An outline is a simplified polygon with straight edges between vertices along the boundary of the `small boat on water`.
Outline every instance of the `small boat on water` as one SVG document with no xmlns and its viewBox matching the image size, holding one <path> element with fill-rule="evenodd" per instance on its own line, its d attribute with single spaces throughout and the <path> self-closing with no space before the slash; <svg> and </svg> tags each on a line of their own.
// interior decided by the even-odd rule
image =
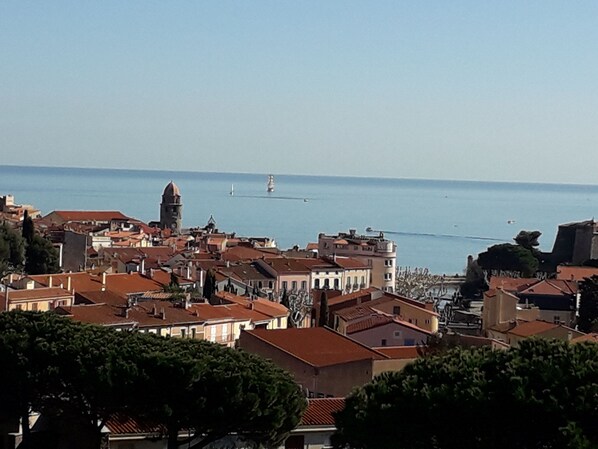
<svg viewBox="0 0 598 449">
<path fill-rule="evenodd" d="M 270 193 L 274 192 L 274 177 L 273 175 L 269 175 L 268 178 L 267 188 L 267 192 Z"/>
<path fill-rule="evenodd" d="M 235 185 L 231 184 L 231 188 L 229 194 L 230 196 L 234 196 L 234 186 Z"/>
</svg>

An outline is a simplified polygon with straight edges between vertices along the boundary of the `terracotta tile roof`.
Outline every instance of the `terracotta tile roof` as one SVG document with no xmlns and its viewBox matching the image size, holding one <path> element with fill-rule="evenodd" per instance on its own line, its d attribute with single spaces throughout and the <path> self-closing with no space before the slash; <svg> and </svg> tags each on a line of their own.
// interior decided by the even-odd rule
<svg viewBox="0 0 598 449">
<path fill-rule="evenodd" d="M 166 428 L 162 425 L 143 420 L 141 420 L 126 416 L 123 414 L 115 414 L 107 420 L 106 425 L 111 434 L 118 435 L 149 434 L 155 434 L 158 436 L 166 434 Z"/>
<path fill-rule="evenodd" d="M 557 268 L 556 278 L 560 280 L 573 280 L 580 281 L 584 279 L 584 278 L 588 278 L 594 275 L 598 275 L 598 268 L 592 267 L 571 266 L 559 265 Z"/>
<path fill-rule="evenodd" d="M 387 315 L 380 314 L 376 314 L 367 318 L 348 325 L 345 332 L 349 335 L 392 323 L 409 328 L 415 331 L 429 335 L 433 334 L 432 333 L 413 324 Z"/>
<path fill-rule="evenodd" d="M 508 331 L 508 333 L 518 336 L 525 337 L 536 335 L 561 326 L 561 325 L 544 321 L 535 320 L 535 321 L 523 322 L 515 326 L 515 327 Z"/>
<path fill-rule="evenodd" d="M 392 359 L 415 359 L 420 356 L 418 352 L 419 348 L 416 346 L 388 346 L 384 347 L 378 347 L 372 348 L 384 354 Z"/>
<path fill-rule="evenodd" d="M 577 282 L 568 280 L 560 280 L 553 279 L 549 280 L 542 280 L 524 289 L 520 289 L 518 293 L 528 295 L 532 294 L 537 295 L 566 296 L 575 295 L 578 291 Z"/>
<path fill-rule="evenodd" d="M 118 306 L 122 306 L 126 305 L 126 299 L 119 295 L 115 293 L 108 290 L 104 291 L 98 290 L 100 291 L 75 292 L 75 300 L 77 304 L 106 304 Z"/>
<path fill-rule="evenodd" d="M 334 260 L 336 264 L 345 269 L 364 269 L 368 268 L 368 265 L 361 261 L 350 257 L 339 257 L 337 256 Z"/>
<path fill-rule="evenodd" d="M 501 287 L 504 291 L 515 292 L 537 283 L 540 280 L 536 278 L 516 278 L 497 276 L 490 277 L 489 288 L 494 290 Z"/>
<path fill-rule="evenodd" d="M 361 298 L 362 301 L 368 301 L 372 299 L 372 294 L 376 292 L 380 292 L 380 290 L 374 287 L 368 287 L 370 288 L 360 290 L 344 295 L 329 299 L 329 307 L 335 305 L 339 305 L 345 303 L 349 303 L 356 300 Z"/>
<path fill-rule="evenodd" d="M 123 220 L 128 220 L 129 217 L 126 216 L 119 211 L 88 211 L 84 210 L 72 211 L 66 211 L 54 211 L 50 214 L 56 214 L 60 218 L 65 221 L 100 221 Z"/>
<path fill-rule="evenodd" d="M 312 271 L 302 263 L 300 262 L 305 259 L 278 258 L 272 258 L 270 259 L 266 259 L 265 262 L 280 275 L 289 274 L 308 274 Z"/>
<path fill-rule="evenodd" d="M 189 311 L 199 318 L 205 321 L 224 321 L 245 320 L 238 317 L 235 317 L 235 315 L 231 310 L 226 307 L 220 306 L 215 306 L 205 303 L 200 303 L 196 304 L 190 304 Z"/>
<path fill-rule="evenodd" d="M 345 398 L 310 398 L 308 401 L 308 406 L 302 417 L 300 426 L 334 426 L 335 422 L 333 414 L 344 409 Z M 149 434 L 158 436 L 165 434 L 166 430 L 162 425 L 148 421 L 129 417 L 123 414 L 115 414 L 107 420 L 106 425 L 111 434 L 116 435 L 130 435 Z"/>
<path fill-rule="evenodd" d="M 10 301 L 18 301 L 37 300 L 57 298 L 71 297 L 72 293 L 64 289 L 56 287 L 51 288 L 41 288 L 17 290 L 10 290 L 8 296 Z"/>
<path fill-rule="evenodd" d="M 258 329 L 243 331 L 282 351 L 315 367 L 322 367 L 363 360 L 376 360 L 388 358 L 382 354 L 352 340 L 327 328 L 318 327 L 314 328 L 295 328 L 271 330 Z"/>
<path fill-rule="evenodd" d="M 132 273 L 128 274 L 110 274 L 106 276 L 106 289 L 110 290 L 125 297 L 130 294 L 139 293 L 144 293 L 150 291 L 162 291 L 163 287 L 161 283 L 137 273 Z"/>
<path fill-rule="evenodd" d="M 302 417 L 301 422 L 301 426 L 334 426 L 335 424 L 334 413 L 341 411 L 344 407 L 345 402 L 344 398 L 318 398 L 316 399 L 308 399 L 308 406 Z"/>
<path fill-rule="evenodd" d="M 263 258 L 264 257 L 267 259 L 272 258 L 276 258 L 281 257 L 277 254 L 274 254 L 271 252 L 258 249 L 241 246 L 234 246 L 226 249 L 222 254 L 222 260 L 229 261 L 244 261 L 248 262 Z"/>
<path fill-rule="evenodd" d="M 574 338 L 570 340 L 570 343 L 578 343 L 587 342 L 598 343 L 598 333 L 590 333 Z"/>
<path fill-rule="evenodd" d="M 242 305 L 246 307 L 253 307 L 254 310 L 271 317 L 285 317 L 289 315 L 289 310 L 284 305 L 262 298 L 257 298 L 253 300 L 227 292 L 217 292 L 216 296 L 226 301 Z"/>
<path fill-rule="evenodd" d="M 148 327 L 152 328 L 166 326 L 189 324 L 200 324 L 204 322 L 204 318 L 193 313 L 190 307 L 188 310 L 181 307 L 176 307 L 171 303 L 167 301 L 150 300 L 140 302 L 128 309 L 128 316 L 123 316 L 123 307 L 113 305 L 103 304 L 78 305 L 70 307 L 61 307 L 63 311 L 77 321 L 105 325 L 131 325 L 135 323 L 141 328 Z M 164 318 L 159 314 L 164 310 Z"/>
<path fill-rule="evenodd" d="M 41 285 L 48 286 L 50 281 L 50 276 L 52 279 L 52 285 L 55 286 L 63 285 L 65 288 L 68 284 L 68 278 L 71 277 L 71 288 L 75 289 L 76 292 L 81 291 L 87 291 L 100 290 L 102 285 L 101 282 L 101 277 L 95 276 L 85 272 L 75 272 L 77 273 L 46 275 L 33 275 L 28 277 Z"/>
<path fill-rule="evenodd" d="M 311 242 L 306 245 L 306 250 L 311 251 L 317 251 L 318 249 L 318 243 L 312 242 Z"/>
</svg>

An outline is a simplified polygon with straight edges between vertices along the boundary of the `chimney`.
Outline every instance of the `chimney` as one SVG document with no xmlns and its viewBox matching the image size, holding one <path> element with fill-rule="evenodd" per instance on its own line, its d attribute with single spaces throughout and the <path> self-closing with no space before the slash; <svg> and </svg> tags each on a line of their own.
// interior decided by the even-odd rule
<svg viewBox="0 0 598 449">
<path fill-rule="evenodd" d="M 186 269 L 186 273 L 185 277 L 188 279 L 191 279 L 191 268 L 192 264 L 190 261 L 187 265 Z"/>
<path fill-rule="evenodd" d="M 72 280 L 70 274 L 67 278 L 67 287 L 66 289 L 70 291 L 72 288 Z"/>
<path fill-rule="evenodd" d="M 8 286 L 5 286 L 5 311 L 8 311 L 9 309 L 9 290 Z"/>
<path fill-rule="evenodd" d="M 145 257 L 142 257 L 141 259 L 140 274 L 144 275 L 145 273 Z"/>
<path fill-rule="evenodd" d="M 53 277 L 51 274 L 48 278 L 48 286 L 49 288 L 53 287 Z"/>
<path fill-rule="evenodd" d="M 157 315 L 157 308 L 155 304 L 154 304 L 152 308 L 152 314 L 155 318 Z"/>
<path fill-rule="evenodd" d="M 129 317 L 129 309 L 128 307 L 124 307 L 122 310 L 122 316 L 128 319 Z"/>
<path fill-rule="evenodd" d="M 161 308 L 160 314 L 160 318 L 163 320 L 165 320 L 165 309 L 163 308 Z"/>
<path fill-rule="evenodd" d="M 101 291 L 105 291 L 106 289 L 106 272 L 102 273 L 102 284 Z"/>
</svg>

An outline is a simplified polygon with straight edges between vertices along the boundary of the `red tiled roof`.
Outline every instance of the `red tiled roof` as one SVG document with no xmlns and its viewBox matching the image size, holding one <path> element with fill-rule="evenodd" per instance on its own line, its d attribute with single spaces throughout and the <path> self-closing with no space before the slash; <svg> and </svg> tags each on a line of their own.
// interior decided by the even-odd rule
<svg viewBox="0 0 598 449">
<path fill-rule="evenodd" d="M 340 411 L 344 408 L 345 401 L 344 398 L 317 398 L 317 399 L 308 399 L 308 406 L 301 420 L 301 425 L 306 426 L 335 426 L 335 420 L 333 414 Z"/>
<path fill-rule="evenodd" d="M 301 262 L 305 259 L 278 258 L 272 258 L 270 259 L 266 259 L 265 262 L 280 275 L 289 274 L 308 274 L 312 271 Z"/>
<path fill-rule="evenodd" d="M 568 296 L 576 294 L 578 290 L 577 282 L 568 280 L 561 280 L 551 279 L 549 280 L 542 280 L 524 289 L 519 290 L 519 294 L 530 294 L 541 295 L 560 296 L 566 295 Z"/>
<path fill-rule="evenodd" d="M 415 331 L 431 335 L 431 332 L 421 328 L 414 324 L 394 318 L 391 316 L 381 314 L 371 315 L 370 317 L 348 325 L 346 330 L 347 334 L 352 334 L 392 323 L 409 328 Z"/>
<path fill-rule="evenodd" d="M 51 213 L 58 215 L 63 221 L 100 221 L 123 220 L 130 218 L 126 216 L 119 211 L 89 211 L 85 210 L 71 211 L 64 211 L 54 211 Z"/>
<path fill-rule="evenodd" d="M 349 257 L 337 257 L 333 260 L 336 264 L 345 269 L 364 269 L 368 268 L 368 265 L 357 259 Z"/>
<path fill-rule="evenodd" d="M 317 327 L 315 328 L 295 328 L 271 330 L 258 329 L 243 331 L 282 351 L 315 367 L 321 367 L 363 360 L 382 359 L 388 358 L 380 353 L 358 343 L 351 339 L 326 328 Z"/>
<path fill-rule="evenodd" d="M 18 290 L 12 290 L 8 292 L 9 301 L 19 301 L 36 300 L 58 298 L 68 297 L 72 296 L 71 292 L 57 287 L 51 288 L 41 288 Z"/>
<path fill-rule="evenodd" d="M 562 265 L 557 266 L 557 271 L 556 278 L 559 280 L 573 280 L 580 281 L 584 279 L 584 278 L 588 278 L 594 275 L 598 275 L 598 268 L 594 267 L 568 266 Z"/>
<path fill-rule="evenodd" d="M 140 434 L 157 434 L 162 435 L 166 433 L 166 430 L 163 425 L 149 422 L 148 421 L 140 420 L 120 414 L 113 415 L 107 420 L 106 425 L 111 434 L 119 435 Z"/>
<path fill-rule="evenodd" d="M 373 292 L 379 292 L 380 290 L 374 287 L 368 287 L 370 288 L 360 290 L 344 295 L 333 298 L 328 301 L 329 306 L 337 305 L 345 303 L 349 303 L 360 298 L 363 301 L 367 301 L 371 300 Z"/>
<path fill-rule="evenodd" d="M 574 338 L 569 342 L 573 343 L 578 343 L 587 342 L 598 343 L 598 333 L 587 333 L 589 334 L 584 335 Z"/>
<path fill-rule="evenodd" d="M 515 278 L 499 276 L 494 276 L 490 278 L 489 289 L 495 290 L 501 288 L 505 291 L 511 292 L 515 292 L 525 288 L 538 282 L 540 280 L 536 278 Z"/>
<path fill-rule="evenodd" d="M 290 311 L 282 304 L 262 298 L 257 298 L 253 300 L 249 300 L 248 298 L 236 295 L 229 292 L 217 292 L 216 296 L 225 300 L 248 307 L 253 307 L 254 310 L 271 317 L 287 317 Z"/>
<path fill-rule="evenodd" d="M 551 323 L 544 321 L 535 320 L 537 321 L 522 322 L 507 332 L 510 334 L 523 337 L 527 337 L 539 334 L 558 327 L 560 326 L 559 324 Z"/>
<path fill-rule="evenodd" d="M 392 359 L 415 359 L 419 357 L 418 348 L 417 346 L 389 346 L 385 347 L 378 347 L 372 348 L 386 355 Z"/>
</svg>

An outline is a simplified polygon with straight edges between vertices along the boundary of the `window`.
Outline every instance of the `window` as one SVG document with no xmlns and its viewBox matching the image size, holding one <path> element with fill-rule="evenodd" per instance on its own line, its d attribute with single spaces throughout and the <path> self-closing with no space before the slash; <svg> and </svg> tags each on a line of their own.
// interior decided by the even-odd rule
<svg viewBox="0 0 598 449">
<path fill-rule="evenodd" d="M 16 304 L 15 307 L 16 310 L 20 310 L 22 309 L 22 305 L 20 304 Z"/>
<path fill-rule="evenodd" d="M 269 284 L 269 289 L 272 289 L 273 287 L 273 282 L 271 281 L 270 280 L 268 286 Z"/>
<path fill-rule="evenodd" d="M 182 328 L 181 331 L 181 338 L 185 338 L 186 336 L 186 329 Z"/>
<path fill-rule="evenodd" d="M 296 290 L 297 288 L 297 281 L 292 281 L 292 290 Z"/>
<path fill-rule="evenodd" d="M 387 346 L 387 341 L 386 339 L 382 339 L 381 342 L 381 346 Z"/>
<path fill-rule="evenodd" d="M 425 324 L 430 324 L 430 319 L 425 319 Z"/>
<path fill-rule="evenodd" d="M 413 339 L 405 339 L 404 342 L 404 346 L 414 346 L 415 344 L 415 340 Z"/>
<path fill-rule="evenodd" d="M 560 317 L 559 315 L 555 315 L 553 318 L 553 323 L 556 324 L 560 324 L 561 320 L 560 322 Z"/>
<path fill-rule="evenodd" d="M 197 329 L 193 328 L 191 330 L 191 338 L 194 339 L 196 338 L 196 330 Z"/>
<path fill-rule="evenodd" d="M 388 280 L 392 280 L 392 273 L 384 273 L 384 279 L 388 281 Z"/>
<path fill-rule="evenodd" d="M 32 306 L 31 310 L 33 311 L 37 311 L 38 309 L 38 303 L 34 302 L 31 306 Z"/>
<path fill-rule="evenodd" d="M 283 290 L 287 290 L 288 286 L 288 282 L 287 281 L 283 281 L 282 284 L 282 286 Z"/>
<path fill-rule="evenodd" d="M 401 338 L 402 336 L 402 332 L 400 331 L 394 331 L 393 335 L 395 339 L 396 338 Z"/>
<path fill-rule="evenodd" d="M 334 288 L 338 290 L 340 286 L 339 283 L 340 285 L 340 281 L 337 277 L 335 280 L 334 278 Z"/>
<path fill-rule="evenodd" d="M 391 259 L 387 259 L 386 261 L 385 259 L 384 265 L 388 267 L 392 267 L 393 265 L 393 261 Z"/>
<path fill-rule="evenodd" d="M 282 326 L 282 319 L 283 318 L 279 317 L 277 319 L 277 328 L 281 328 Z"/>
<path fill-rule="evenodd" d="M 315 288 L 318 289 L 320 288 L 320 279 L 318 278 L 316 279 L 315 280 Z"/>
<path fill-rule="evenodd" d="M 302 281 L 301 284 L 301 288 L 302 290 L 306 290 L 307 288 L 307 281 Z"/>
<path fill-rule="evenodd" d="M 393 315 L 399 315 L 401 314 L 401 310 L 400 306 L 394 306 L 393 309 Z"/>
<path fill-rule="evenodd" d="M 324 280 L 324 288 L 328 289 L 329 287 L 330 289 L 330 281 L 328 278 Z"/>
</svg>

